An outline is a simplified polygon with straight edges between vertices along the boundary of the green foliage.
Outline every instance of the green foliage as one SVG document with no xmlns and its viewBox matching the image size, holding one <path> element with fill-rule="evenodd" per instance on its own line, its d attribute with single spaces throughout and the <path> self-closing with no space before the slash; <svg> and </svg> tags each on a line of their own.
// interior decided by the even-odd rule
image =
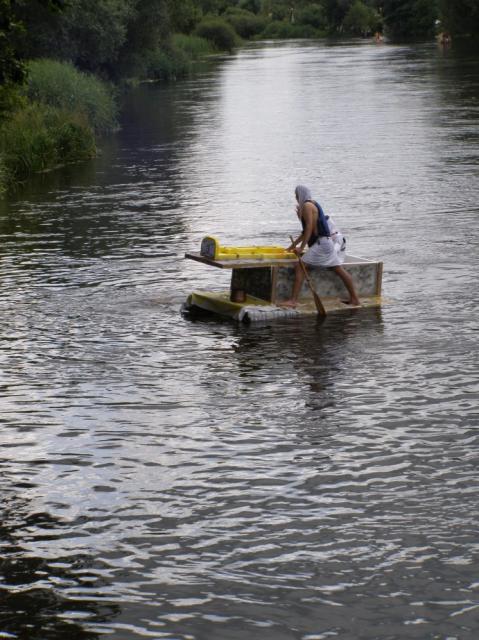
<svg viewBox="0 0 479 640">
<path fill-rule="evenodd" d="M 151 79 L 169 81 L 184 77 L 190 72 L 190 61 L 185 52 L 180 49 L 169 48 L 168 50 L 164 48 L 158 48 L 149 52 L 144 56 L 146 63 L 144 78 Z"/>
<path fill-rule="evenodd" d="M 222 15 L 229 23 L 241 38 L 248 39 L 260 34 L 265 28 L 267 24 L 267 19 L 262 16 L 256 15 L 252 12 L 237 8 L 230 8 Z"/>
<path fill-rule="evenodd" d="M 291 3 L 286 1 L 281 2 L 276 0 L 269 3 L 268 12 L 273 22 L 287 20 L 291 20 Z"/>
<path fill-rule="evenodd" d="M 298 24 L 309 25 L 316 29 L 322 30 L 327 28 L 327 22 L 325 10 L 323 5 L 315 3 L 316 4 L 311 4 L 298 11 L 296 21 Z"/>
<path fill-rule="evenodd" d="M 110 69 L 109 75 L 115 78 L 121 77 L 124 73 L 124 69 L 128 69 L 131 58 L 138 59 L 144 55 L 149 56 L 151 51 L 155 51 L 162 42 L 166 42 L 169 36 L 168 11 L 166 0 L 117 0 L 133 6 L 133 11 L 129 18 L 126 39 L 119 55 L 119 65 Z"/>
<path fill-rule="evenodd" d="M 9 84 L 19 84 L 24 80 L 25 74 L 25 70 L 21 60 L 16 50 L 15 42 L 22 32 L 23 28 L 20 22 L 16 20 L 10 0 L 0 0 L 0 87 Z"/>
<path fill-rule="evenodd" d="M 415 38 L 426 38 L 431 37 L 434 33 L 435 25 L 435 21 L 437 17 L 437 4 L 436 0 L 384 0 L 383 10 L 384 18 L 384 23 L 389 37 L 394 40 L 401 40 Z"/>
<path fill-rule="evenodd" d="M 141 80 L 173 81 L 187 76 L 192 72 L 194 64 L 202 57 L 215 51 L 212 44 L 205 39 L 197 36 L 181 34 L 174 34 L 166 45 L 144 52 L 130 59 L 130 70 L 134 79 Z"/>
<path fill-rule="evenodd" d="M 88 159 L 94 157 L 96 150 L 93 132 L 83 116 L 47 106 L 32 103 L 14 114 L 12 118 L 0 127 L 0 156 L 2 160 L 0 168 L 4 191 L 7 186 L 11 187 L 20 182 L 34 172 L 50 170 L 65 163 Z"/>
<path fill-rule="evenodd" d="M 237 37 L 235 32 L 231 25 L 225 20 L 221 18 L 212 16 L 205 16 L 195 29 L 195 35 L 210 41 L 217 50 L 231 52 L 235 46 L 237 41 Z"/>
<path fill-rule="evenodd" d="M 52 15 L 40 4 L 31 0 L 27 0 L 18 8 L 18 13 L 26 28 L 27 36 L 21 43 L 22 55 L 27 58 L 50 57 L 70 61 L 83 70 L 113 74 L 120 52 L 128 37 L 133 38 L 134 34 L 128 33 L 138 15 L 135 0 L 69 0 L 64 11 Z"/>
<path fill-rule="evenodd" d="M 319 37 L 320 33 L 310 25 L 301 25 L 295 24 L 285 21 L 271 21 L 262 34 L 264 38 L 270 39 L 303 39 Z"/>
<path fill-rule="evenodd" d="M 477 41 L 479 38 L 479 0 L 441 0 L 440 5 L 443 28 L 449 32 L 454 36 L 463 36 L 475 39 Z"/>
<path fill-rule="evenodd" d="M 171 41 L 173 49 L 183 51 L 186 56 L 191 60 L 195 61 L 212 52 L 211 44 L 205 39 L 197 36 L 180 34 L 173 34 Z"/>
<path fill-rule="evenodd" d="M 0 123 L 9 117 L 10 117 L 11 113 L 25 105 L 25 99 L 21 92 L 19 86 L 13 83 L 8 83 L 0 87 Z"/>
<path fill-rule="evenodd" d="M 224 11 L 232 3 L 227 0 L 194 0 L 201 10 L 203 15 L 210 14 L 218 14 Z"/>
<path fill-rule="evenodd" d="M 247 11 L 251 13 L 258 14 L 261 10 L 261 0 L 239 0 L 238 7 L 239 9 Z"/>
<path fill-rule="evenodd" d="M 202 18 L 202 10 L 194 0 L 183 0 L 179 3 L 178 0 L 168 0 L 168 13 L 171 29 L 175 32 L 181 32 L 185 34 L 190 34 Z"/>
<path fill-rule="evenodd" d="M 323 0 L 323 4 L 325 11 L 328 27 L 330 32 L 340 31 L 344 20 L 353 0 Z"/>
<path fill-rule="evenodd" d="M 27 58 L 50 57 L 70 61 L 80 69 L 100 74 L 116 80 L 130 71 L 131 61 L 136 61 L 143 51 L 147 52 L 155 49 L 168 38 L 171 26 L 168 14 L 167 0 L 68 0 L 64 11 L 52 16 L 39 4 L 38 0 L 24 0 L 21 4 L 18 12 L 25 25 L 28 36 L 21 41 L 22 55 Z M 183 2 L 172 4 L 172 6 L 182 6 Z"/>
<path fill-rule="evenodd" d="M 24 65 L 16 50 L 14 43 L 16 39 L 22 31 L 22 25 L 15 19 L 10 0 L 0 0 L 0 120 L 6 117 L 9 112 L 16 107 L 19 94 L 17 88 L 24 80 L 26 72 Z"/>
<path fill-rule="evenodd" d="M 0 153 L 0 199 L 4 196 L 7 191 L 9 187 L 9 181 L 7 168 L 6 168 L 3 156 Z"/>
<path fill-rule="evenodd" d="M 377 30 L 380 23 L 380 20 L 378 15 L 372 8 L 367 6 L 360 0 L 356 0 L 349 9 L 344 19 L 343 24 L 344 31 L 356 35 L 367 36 Z"/>
<path fill-rule="evenodd" d="M 116 104 L 111 91 L 106 84 L 94 76 L 80 72 L 74 68 L 72 64 L 43 59 L 30 62 L 28 66 L 29 74 L 26 92 L 30 100 L 71 112 L 83 114 L 88 122 L 97 133 L 101 133 L 113 130 L 117 127 L 117 111 Z"/>
</svg>

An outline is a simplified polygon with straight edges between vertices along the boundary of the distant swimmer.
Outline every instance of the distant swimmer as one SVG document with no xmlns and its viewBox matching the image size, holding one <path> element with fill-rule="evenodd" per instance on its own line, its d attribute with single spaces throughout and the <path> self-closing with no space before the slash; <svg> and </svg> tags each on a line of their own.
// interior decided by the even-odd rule
<svg viewBox="0 0 479 640">
<path fill-rule="evenodd" d="M 443 47 L 444 48 L 448 48 L 451 44 L 451 37 L 449 33 L 447 32 L 442 32 L 437 37 L 439 45 Z"/>
</svg>

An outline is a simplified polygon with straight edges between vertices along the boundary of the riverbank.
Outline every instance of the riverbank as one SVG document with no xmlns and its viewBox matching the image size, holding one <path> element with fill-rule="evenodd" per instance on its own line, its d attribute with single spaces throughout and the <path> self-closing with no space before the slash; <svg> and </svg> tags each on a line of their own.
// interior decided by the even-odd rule
<svg viewBox="0 0 479 640">
<path fill-rule="evenodd" d="M 0 195 L 13 191 L 34 173 L 50 171 L 66 164 L 91 159 L 97 154 L 97 138 L 115 130 L 118 125 L 117 115 L 118 109 L 114 88 L 92 75 L 80 72 L 68 63 L 44 59 L 29 62 L 27 82 L 17 94 L 16 107 L 4 119 L 0 127 Z"/>
<path fill-rule="evenodd" d="M 256 6 L 250 6 L 252 10 L 231 6 L 221 12 L 205 13 L 192 5 L 188 8 L 170 5 L 166 24 L 159 14 L 151 15 L 141 11 L 135 16 L 127 11 L 127 4 L 123 3 L 124 12 L 104 14 L 98 7 L 92 14 L 80 11 L 76 5 L 52 15 L 42 10 L 35 18 L 27 13 L 16 15 L 26 35 L 14 62 L 20 64 L 20 77 L 0 97 L 0 196 L 14 191 L 33 174 L 48 171 L 72 162 L 80 162 L 95 157 L 101 136 L 111 133 L 116 128 L 121 92 L 133 85 L 145 81 L 171 82 L 191 75 L 206 56 L 220 52 L 232 52 L 244 42 L 259 39 L 320 38 L 327 34 L 325 15 L 313 6 L 291 15 L 282 9 L 260 14 Z M 104 46 L 99 44 L 95 23 L 103 35 Z M 54 41 L 56 60 L 49 59 Z"/>
<path fill-rule="evenodd" d="M 16 90 L 12 97 L 12 107 L 5 113 L 0 121 L 0 197 L 15 191 L 34 174 L 54 170 L 67 164 L 88 160 L 96 157 L 101 137 L 113 133 L 118 127 L 118 114 L 121 108 L 121 95 L 131 87 L 143 81 L 169 82 L 190 76 L 207 56 L 222 51 L 231 51 L 239 42 L 236 34 L 218 30 L 212 25 L 206 24 L 204 33 L 209 38 L 194 35 L 174 34 L 166 47 L 150 51 L 132 66 L 128 75 L 117 78 L 115 82 L 108 82 L 93 74 L 82 72 L 69 63 L 44 58 L 29 62 L 27 66 L 27 80 L 24 86 Z"/>
<path fill-rule="evenodd" d="M 96 155 L 100 137 L 116 130 L 121 90 L 142 81 L 169 82 L 192 75 L 201 60 L 214 53 L 235 51 L 242 43 L 253 40 L 321 38 L 338 31 L 350 35 L 364 35 L 379 28 L 379 14 L 364 6 L 360 12 L 351 10 L 341 17 L 341 25 L 335 23 L 318 4 L 312 4 L 296 11 L 281 3 L 262 8 L 254 2 L 208 10 L 194 2 L 183 7 L 171 2 L 164 11 L 151 12 L 146 8 L 132 12 L 128 2 L 121 2 L 117 11 L 102 6 L 83 10 L 80 4 L 61 9 L 54 15 L 44 8 L 34 15 L 19 10 L 11 14 L 11 26 L 21 23 L 24 36 L 13 63 L 20 63 L 20 83 L 25 79 L 25 86 L 14 85 L 7 98 L 11 103 L 5 110 L 0 95 L 0 196 L 15 190 L 33 174 L 52 170 L 68 163 L 88 160 Z M 29 59 L 27 74 L 22 69 L 23 61 Z M 50 60 L 53 42 L 57 61 Z M 19 43 L 12 41 L 13 52 Z"/>
<path fill-rule="evenodd" d="M 41 58 L 28 62 L 25 86 L 14 90 L 14 107 L 0 113 L 0 161 L 0 197 L 15 190 L 33 174 L 48 171 L 72 162 L 81 162 L 95 157 L 101 136 L 111 134 L 117 127 L 121 93 L 133 85 L 146 81 L 170 82 L 190 76 L 207 56 L 220 52 L 231 52 L 246 42 L 267 39 L 321 39 L 338 29 L 327 21 L 323 11 L 312 5 L 292 15 L 279 11 L 261 15 L 238 7 L 230 7 L 220 15 L 205 14 L 196 24 L 189 24 L 185 17 L 173 16 L 185 28 L 185 33 L 171 33 L 162 40 L 156 39 L 158 35 L 141 45 L 133 38 L 127 48 L 115 44 L 116 52 L 87 51 L 85 42 L 77 42 L 74 46 L 59 42 L 57 54 L 62 58 L 75 60 L 76 64 Z M 341 27 L 346 35 L 364 36 L 381 27 L 377 13 L 369 9 L 364 13 L 350 12 L 345 16 Z M 42 51 L 42 43 L 33 35 L 33 43 L 30 48 L 34 58 Z M 87 73 L 79 70 L 85 66 L 93 70 Z M 72 29 L 67 20 L 65 28 Z"/>
</svg>

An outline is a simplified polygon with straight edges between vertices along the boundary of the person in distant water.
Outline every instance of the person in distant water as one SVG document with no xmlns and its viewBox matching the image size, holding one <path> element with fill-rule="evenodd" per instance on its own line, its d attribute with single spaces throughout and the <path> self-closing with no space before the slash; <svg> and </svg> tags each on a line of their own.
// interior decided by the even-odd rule
<svg viewBox="0 0 479 640">
<path fill-rule="evenodd" d="M 378 44 L 383 42 L 383 38 L 382 34 L 378 31 L 376 31 L 374 38 L 376 43 L 378 43 Z"/>
<path fill-rule="evenodd" d="M 448 48 L 451 44 L 451 37 L 449 33 L 448 32 L 444 32 L 439 34 L 438 39 L 439 44 L 444 48 Z"/>
<path fill-rule="evenodd" d="M 300 256 L 307 244 L 309 248 L 303 259 L 304 264 L 311 267 L 316 266 L 330 268 L 341 278 L 349 294 L 349 299 L 341 302 L 354 306 L 360 306 L 360 301 L 356 292 L 351 275 L 341 266 L 345 258 L 345 239 L 330 217 L 325 215 L 319 203 L 312 199 L 311 191 L 305 185 L 298 185 L 295 189 L 295 195 L 297 203 L 296 212 L 302 226 L 303 231 L 293 243 L 288 247 L 288 251 L 293 251 Z M 299 294 L 304 278 L 304 273 L 298 262 L 295 267 L 295 279 L 291 298 L 283 302 L 281 306 L 295 307 L 297 303 Z"/>
</svg>

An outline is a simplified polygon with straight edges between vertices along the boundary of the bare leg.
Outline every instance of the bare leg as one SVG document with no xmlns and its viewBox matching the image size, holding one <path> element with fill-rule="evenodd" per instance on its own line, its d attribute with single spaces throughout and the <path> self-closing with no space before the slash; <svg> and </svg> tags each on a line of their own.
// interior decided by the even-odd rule
<svg viewBox="0 0 479 640">
<path fill-rule="evenodd" d="M 295 307 L 297 303 L 299 294 L 302 284 L 304 280 L 304 273 L 299 263 L 295 264 L 295 279 L 293 287 L 292 297 L 285 301 L 280 303 L 281 306 Z"/>
<path fill-rule="evenodd" d="M 342 266 L 333 267 L 334 272 L 340 277 L 348 291 L 350 296 L 350 298 L 347 303 L 355 306 L 359 306 L 361 304 L 354 286 L 353 280 L 351 276 Z"/>
</svg>

